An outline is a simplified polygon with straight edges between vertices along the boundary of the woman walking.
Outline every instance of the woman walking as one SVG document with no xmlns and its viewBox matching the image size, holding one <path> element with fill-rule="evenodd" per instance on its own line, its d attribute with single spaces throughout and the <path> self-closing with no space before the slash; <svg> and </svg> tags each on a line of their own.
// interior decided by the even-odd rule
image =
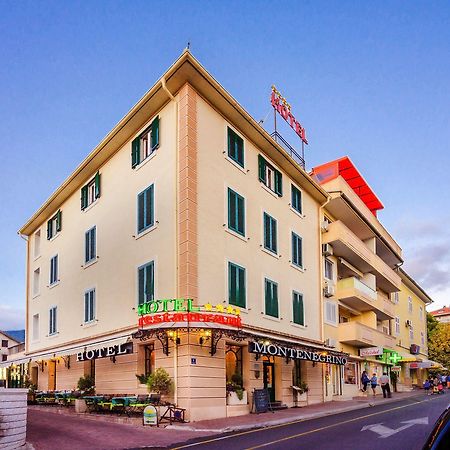
<svg viewBox="0 0 450 450">
<path fill-rule="evenodd" d="M 376 388 L 378 383 L 378 379 L 377 378 L 376 373 L 373 373 L 373 375 L 370 381 L 371 386 L 373 393 L 374 398 L 376 395 Z"/>
</svg>

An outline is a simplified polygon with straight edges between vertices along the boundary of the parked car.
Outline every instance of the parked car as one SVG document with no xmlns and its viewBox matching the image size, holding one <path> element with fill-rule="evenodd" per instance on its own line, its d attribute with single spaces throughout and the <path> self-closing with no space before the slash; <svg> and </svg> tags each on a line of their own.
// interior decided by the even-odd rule
<svg viewBox="0 0 450 450">
<path fill-rule="evenodd" d="M 450 449 L 450 404 L 445 411 L 441 415 L 438 419 L 426 443 L 423 448 L 423 450 L 446 450 Z"/>
</svg>

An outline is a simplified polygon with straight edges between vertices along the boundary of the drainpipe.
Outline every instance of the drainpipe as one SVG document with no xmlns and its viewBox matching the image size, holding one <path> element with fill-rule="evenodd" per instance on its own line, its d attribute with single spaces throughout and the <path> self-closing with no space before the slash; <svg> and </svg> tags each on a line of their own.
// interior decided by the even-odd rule
<svg viewBox="0 0 450 450">
<path fill-rule="evenodd" d="M 179 152 L 178 143 L 178 103 L 176 99 L 166 86 L 166 81 L 163 75 L 161 79 L 161 85 L 163 89 L 175 104 L 175 149 L 176 153 L 175 158 L 175 178 L 174 176 L 175 184 L 175 268 L 176 266 L 175 275 L 176 298 L 179 298 L 178 276 L 179 264 L 178 250 L 179 248 L 178 223 L 178 202 L 179 198 L 178 191 L 178 156 Z M 174 376 L 174 401 L 175 405 L 178 405 L 178 347 L 176 341 L 177 337 L 175 337 L 173 356 Z"/>
</svg>

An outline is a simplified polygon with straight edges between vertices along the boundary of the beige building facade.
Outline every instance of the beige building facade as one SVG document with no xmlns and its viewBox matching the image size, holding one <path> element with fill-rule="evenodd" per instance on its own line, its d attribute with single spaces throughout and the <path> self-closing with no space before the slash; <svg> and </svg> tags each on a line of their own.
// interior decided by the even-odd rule
<svg viewBox="0 0 450 450">
<path fill-rule="evenodd" d="M 170 400 L 185 410 L 190 420 L 246 414 L 251 410 L 253 389 L 267 388 L 273 405 L 281 407 L 322 402 L 327 398 L 328 367 L 342 367 L 347 355 L 324 343 L 321 274 L 321 207 L 328 201 L 328 194 L 186 51 L 19 231 L 27 240 L 27 294 L 26 353 L 20 362 L 27 364 L 30 378 L 42 390 L 73 390 L 81 376 L 93 375 L 98 394 L 146 393 L 142 380 L 160 366 L 166 369 L 175 383 Z M 244 398 L 236 400 L 230 391 L 234 382 L 245 389 Z M 307 384 L 308 392 L 299 397 L 294 387 Z"/>
</svg>

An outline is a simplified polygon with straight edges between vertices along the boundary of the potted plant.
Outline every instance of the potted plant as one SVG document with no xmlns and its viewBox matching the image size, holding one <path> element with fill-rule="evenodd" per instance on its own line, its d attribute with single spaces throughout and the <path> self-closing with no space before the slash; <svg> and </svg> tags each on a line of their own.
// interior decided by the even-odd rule
<svg viewBox="0 0 450 450">
<path fill-rule="evenodd" d="M 33 384 L 30 379 L 27 375 L 24 381 L 24 388 L 28 388 L 27 399 L 27 403 L 30 404 L 34 404 L 36 400 L 36 395 L 37 385 Z"/>
<path fill-rule="evenodd" d="M 136 378 L 137 378 L 140 384 L 145 385 L 146 385 L 149 377 L 144 374 L 136 374 Z"/>
<path fill-rule="evenodd" d="M 297 393 L 298 396 L 297 401 L 300 402 L 306 402 L 307 400 L 307 393 L 309 389 L 307 383 L 303 381 L 301 381 L 298 386 L 299 390 Z"/>
<path fill-rule="evenodd" d="M 231 381 L 226 383 L 227 397 L 227 405 L 231 406 L 238 405 L 247 404 L 247 392 L 243 386 L 243 382 L 242 377 L 239 373 L 234 373 L 231 378 Z"/>
<path fill-rule="evenodd" d="M 149 392 L 157 393 L 162 396 L 167 395 L 171 393 L 173 388 L 173 382 L 168 373 L 164 368 L 157 368 L 155 372 L 148 376 L 146 383 Z"/>
<path fill-rule="evenodd" d="M 90 395 L 95 393 L 95 382 L 94 378 L 89 375 L 79 378 L 77 385 L 77 388 L 80 393 L 80 397 L 86 395 Z M 87 408 L 86 401 L 82 398 L 75 398 L 75 411 L 78 413 L 83 413 L 87 412 Z"/>
</svg>

